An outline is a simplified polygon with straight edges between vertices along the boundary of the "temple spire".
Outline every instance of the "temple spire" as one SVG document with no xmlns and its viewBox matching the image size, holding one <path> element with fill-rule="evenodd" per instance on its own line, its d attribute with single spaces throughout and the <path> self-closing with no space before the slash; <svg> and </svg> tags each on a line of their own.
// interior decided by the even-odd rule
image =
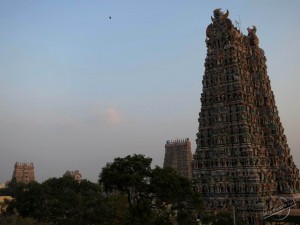
<svg viewBox="0 0 300 225">
<path fill-rule="evenodd" d="M 212 23 L 206 28 L 206 37 L 207 53 L 205 61 L 205 70 L 202 83 L 203 87 L 201 98 L 201 110 L 199 114 L 199 125 L 196 142 L 197 146 L 193 159 L 193 178 L 195 186 L 202 194 L 205 207 L 211 210 L 218 210 L 235 207 L 238 214 L 244 218 L 247 224 L 256 225 L 264 224 L 261 213 L 275 205 L 275 201 L 282 199 L 282 195 L 291 195 L 300 192 L 299 170 L 293 161 L 280 119 L 271 86 L 269 77 L 267 73 L 266 58 L 264 52 L 259 46 L 259 40 L 256 34 L 256 27 L 248 28 L 248 36 L 244 35 L 234 26 L 228 16 L 230 12 L 223 13 L 220 9 L 216 9 L 212 18 Z"/>
</svg>

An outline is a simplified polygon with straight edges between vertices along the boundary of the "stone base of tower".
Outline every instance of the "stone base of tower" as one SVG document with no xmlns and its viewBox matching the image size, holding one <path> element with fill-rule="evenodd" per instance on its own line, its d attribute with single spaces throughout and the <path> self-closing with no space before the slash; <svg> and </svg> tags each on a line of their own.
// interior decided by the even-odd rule
<svg viewBox="0 0 300 225">
<path fill-rule="evenodd" d="M 238 217 L 242 218 L 247 225 L 300 225 L 300 192 L 295 194 L 285 194 L 268 197 L 274 201 L 271 202 L 265 199 L 264 202 L 258 202 L 252 205 L 240 205 L 236 204 L 235 206 L 231 205 L 226 205 L 220 206 L 212 205 L 211 202 L 224 202 L 224 198 L 213 198 L 214 200 L 212 201 L 212 197 L 204 198 L 204 203 L 206 210 L 209 214 L 217 213 L 226 209 L 231 212 L 233 217 Z M 210 203 L 206 205 L 205 203 Z"/>
</svg>

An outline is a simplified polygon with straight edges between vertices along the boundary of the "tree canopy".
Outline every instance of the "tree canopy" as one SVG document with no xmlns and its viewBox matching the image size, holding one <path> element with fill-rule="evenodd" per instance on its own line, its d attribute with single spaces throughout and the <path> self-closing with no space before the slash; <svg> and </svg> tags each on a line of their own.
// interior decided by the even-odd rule
<svg viewBox="0 0 300 225">
<path fill-rule="evenodd" d="M 121 207 L 120 204 L 121 200 L 116 201 L 112 199 L 105 198 L 102 193 L 99 185 L 83 179 L 80 183 L 67 176 L 59 178 L 52 178 L 47 180 L 41 184 L 37 183 L 31 183 L 27 185 L 24 185 L 22 189 L 18 189 L 14 194 L 15 199 L 9 204 L 8 211 L 7 213 L 12 215 L 16 212 L 26 218 L 33 218 L 34 220 L 51 224 L 62 225 L 73 225 L 116 224 L 115 222 L 119 217 L 117 214 L 117 208 Z"/>
<path fill-rule="evenodd" d="M 140 218 L 140 221 L 131 221 L 131 224 L 137 224 L 141 223 L 145 224 L 150 218 L 154 218 L 162 224 L 170 224 L 173 217 L 179 215 L 186 220 L 194 220 L 196 211 L 200 209 L 200 198 L 193 192 L 191 182 L 187 178 L 180 176 L 177 172 L 170 168 L 163 169 L 159 167 L 151 168 L 151 159 L 147 158 L 142 155 L 134 155 L 132 156 L 127 156 L 124 158 L 116 158 L 113 163 L 108 163 L 102 170 L 99 176 L 99 181 L 107 192 L 114 191 L 118 191 L 127 195 L 129 210 L 132 219 Z M 156 223 L 153 220 L 148 223 L 150 224 Z"/>
<path fill-rule="evenodd" d="M 0 221 L 21 221 L 25 224 L 31 225 L 40 224 L 67 225 L 150 225 L 170 225 L 176 220 L 180 225 L 187 224 L 193 224 L 201 209 L 201 202 L 199 196 L 193 192 L 190 180 L 181 176 L 171 168 L 161 168 L 157 166 L 152 170 L 151 165 L 152 159 L 141 155 L 129 155 L 123 158 L 115 158 L 113 162 L 107 164 L 101 171 L 99 175 L 99 182 L 95 183 L 85 180 L 80 182 L 76 181 L 70 176 L 65 176 L 58 178 L 51 178 L 41 183 L 33 182 L 26 185 L 18 183 L 13 183 L 3 192 L 10 193 L 15 199 L 8 204 L 6 219 Z"/>
</svg>

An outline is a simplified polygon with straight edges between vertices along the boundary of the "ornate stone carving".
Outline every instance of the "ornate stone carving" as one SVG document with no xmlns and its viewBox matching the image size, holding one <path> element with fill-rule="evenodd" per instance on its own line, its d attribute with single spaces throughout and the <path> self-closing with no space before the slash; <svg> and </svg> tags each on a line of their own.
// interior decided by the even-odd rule
<svg viewBox="0 0 300 225">
<path fill-rule="evenodd" d="M 23 183 L 27 184 L 33 181 L 35 181 L 34 168 L 34 167 L 33 163 L 24 163 L 16 162 L 14 168 L 14 169 L 12 177 L 12 181 L 14 180 L 17 182 Z"/>
<path fill-rule="evenodd" d="M 230 12 L 223 13 L 220 9 L 216 9 L 212 18 L 212 23 L 207 27 L 206 34 L 207 55 L 205 61 L 205 71 L 203 79 L 203 92 L 201 96 L 201 111 L 199 115 L 199 130 L 196 141 L 197 148 L 193 158 L 193 178 L 195 189 L 201 191 L 206 208 L 215 210 L 235 206 L 239 214 L 244 217 L 247 224 L 263 224 L 259 210 L 253 213 L 253 205 L 259 206 L 261 211 L 266 206 L 270 196 L 299 192 L 300 186 L 299 171 L 293 162 L 275 102 L 267 71 L 265 52 L 258 47 L 259 41 L 256 35 L 256 27 L 248 28 L 248 36 L 244 35 L 234 26 L 228 16 Z"/>
</svg>

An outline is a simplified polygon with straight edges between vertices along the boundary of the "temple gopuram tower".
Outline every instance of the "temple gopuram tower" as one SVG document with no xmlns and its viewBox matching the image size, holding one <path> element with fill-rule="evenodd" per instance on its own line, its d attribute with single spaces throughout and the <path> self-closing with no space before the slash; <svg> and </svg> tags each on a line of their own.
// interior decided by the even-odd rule
<svg viewBox="0 0 300 225">
<path fill-rule="evenodd" d="M 12 181 L 15 180 L 18 184 L 19 182 L 27 184 L 31 182 L 35 181 L 34 168 L 34 167 L 33 163 L 24 163 L 16 162 L 14 166 L 14 169 L 12 177 Z"/>
<path fill-rule="evenodd" d="M 212 23 L 207 27 L 206 34 L 207 55 L 205 61 L 205 70 L 202 83 L 204 88 L 201 97 L 201 111 L 199 115 L 199 125 L 196 142 L 197 146 L 193 159 L 193 181 L 196 189 L 202 193 L 205 209 L 214 211 L 226 208 L 231 210 L 234 208 L 237 214 L 244 218 L 246 224 L 266 224 L 263 213 L 275 207 L 275 202 L 279 199 L 292 199 L 300 192 L 299 170 L 295 166 L 280 119 L 267 72 L 266 59 L 264 52 L 259 46 L 259 40 L 256 34 L 256 27 L 248 28 L 248 35 L 244 35 L 232 23 L 228 16 L 230 12 L 223 13 L 220 9 L 216 9 L 212 18 Z"/>
<path fill-rule="evenodd" d="M 171 167 L 181 175 L 190 179 L 192 178 L 192 158 L 191 143 L 187 137 L 186 139 L 184 139 L 168 140 L 165 145 L 165 154 L 163 168 Z"/>
</svg>

